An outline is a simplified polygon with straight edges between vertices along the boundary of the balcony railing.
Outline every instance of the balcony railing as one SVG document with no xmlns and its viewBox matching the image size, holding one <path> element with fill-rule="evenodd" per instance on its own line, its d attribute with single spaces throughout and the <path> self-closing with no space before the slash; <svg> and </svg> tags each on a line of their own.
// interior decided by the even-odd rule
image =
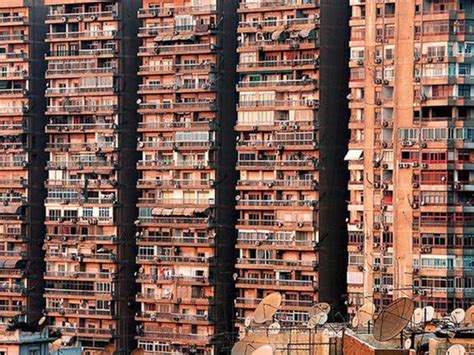
<svg viewBox="0 0 474 355">
<path fill-rule="evenodd" d="M 313 188 L 318 185 L 317 181 L 313 180 L 271 180 L 273 181 L 265 180 L 239 180 L 237 184 L 238 186 L 247 187 L 271 187 L 294 188 L 299 188 L 303 187 L 308 188 Z"/>
<path fill-rule="evenodd" d="M 243 277 L 239 277 L 236 283 L 255 285 L 270 286 L 293 287 L 314 287 L 314 281 L 308 280 L 292 280 L 270 279 L 248 278 Z"/>
<path fill-rule="evenodd" d="M 85 104 L 66 105 L 62 105 L 54 106 L 52 105 L 47 107 L 47 113 L 60 113 L 64 112 L 71 113 L 92 112 L 105 111 L 114 111 L 118 109 L 118 105 L 114 104 L 97 104 L 83 103 Z"/>
<path fill-rule="evenodd" d="M 15 41 L 24 41 L 28 40 L 28 36 L 29 35 L 20 33 L 18 34 L 10 34 L 0 35 L 0 42 Z"/>
<path fill-rule="evenodd" d="M 212 52 L 218 48 L 213 44 L 188 44 L 184 45 L 166 45 L 149 47 L 139 47 L 139 54 L 149 54 L 170 53 L 184 53 L 207 52 Z"/>
<path fill-rule="evenodd" d="M 208 218 L 192 217 L 153 217 L 139 217 L 139 221 L 142 223 L 147 223 L 168 224 L 192 225 L 207 225 L 209 222 Z"/>
<path fill-rule="evenodd" d="M 158 255 L 137 255 L 137 262 L 163 262 L 192 263 L 196 263 L 207 264 L 213 261 L 213 257 L 204 257 L 182 256 Z"/>
<path fill-rule="evenodd" d="M 237 264 L 248 265 L 255 265 L 278 266 L 283 266 L 304 267 L 308 267 L 313 268 L 317 265 L 316 261 L 291 260 L 275 259 L 250 258 L 238 258 Z"/>
<path fill-rule="evenodd" d="M 270 87 L 294 86 L 313 86 L 317 85 L 318 80 L 314 79 L 291 79 L 289 80 L 280 80 L 258 81 L 243 81 L 239 82 L 238 87 L 241 88 Z"/>
<path fill-rule="evenodd" d="M 46 307 L 46 311 L 49 313 L 59 313 L 62 315 L 78 315 L 99 316 L 110 316 L 114 313 L 110 310 L 87 309 L 79 308 L 68 308 L 60 307 L 62 308 L 54 307 Z"/>
<path fill-rule="evenodd" d="M 83 18 L 96 18 L 113 17 L 117 15 L 116 11 L 95 11 L 93 12 L 83 12 L 63 13 L 59 13 L 47 14 L 47 18 L 45 18 L 49 21 L 54 21 L 66 19 L 77 19 L 78 17 Z"/>
<path fill-rule="evenodd" d="M 105 86 L 101 87 L 97 86 L 98 87 L 81 87 L 59 88 L 48 88 L 46 91 L 46 95 L 62 95 L 60 96 L 66 95 L 66 96 L 70 95 L 74 95 L 90 93 L 105 92 L 110 92 L 110 93 L 114 91 L 114 87 L 112 86 Z"/>
<path fill-rule="evenodd" d="M 215 201 L 215 198 L 139 198 L 138 201 L 139 204 L 165 205 L 171 205 L 176 206 L 189 204 L 192 205 L 214 205 Z"/>
<path fill-rule="evenodd" d="M 291 26 L 304 25 L 309 24 L 313 24 L 317 23 L 317 19 L 315 17 L 311 18 L 296 18 L 280 19 L 268 20 L 258 21 L 240 22 L 239 25 L 240 28 L 253 28 L 268 27 Z"/>
<path fill-rule="evenodd" d="M 192 187 L 196 186 L 203 187 L 211 187 L 214 183 L 213 181 L 204 179 L 205 180 L 179 179 L 168 180 L 156 179 L 138 179 L 138 187 L 157 187 L 155 186 L 168 187 L 178 188 L 185 187 Z"/>
<path fill-rule="evenodd" d="M 63 32 L 47 33 L 47 39 L 67 39 L 90 38 L 113 37 L 118 33 L 114 30 L 98 30 L 94 31 L 72 32 Z"/>
<path fill-rule="evenodd" d="M 193 5 L 189 6 L 167 7 L 161 7 L 143 8 L 138 11 L 138 17 L 153 16 L 151 17 L 160 16 L 169 16 L 181 14 L 194 14 L 200 12 L 216 12 L 216 4 L 210 4 L 208 5 Z"/>
<path fill-rule="evenodd" d="M 7 16 L 1 16 L 0 19 L 0 24 L 6 24 L 14 22 L 26 22 L 28 18 L 26 16 L 16 15 L 11 15 Z"/>
<path fill-rule="evenodd" d="M 260 207 L 316 207 L 319 201 L 313 200 L 242 200 L 242 199 L 237 202 L 237 206 Z"/>
<path fill-rule="evenodd" d="M 109 123 L 50 123 L 46 125 L 46 130 L 55 131 L 71 131 L 78 130 L 76 131 L 95 130 L 108 130 L 117 128 L 117 124 L 111 122 Z"/>
<path fill-rule="evenodd" d="M 67 50 L 51 51 L 46 53 L 46 57 L 51 57 L 80 56 L 94 56 L 109 55 L 113 55 L 117 53 L 117 50 L 114 48 L 98 48 L 96 49 L 89 49 L 71 50 Z"/>
<path fill-rule="evenodd" d="M 272 8 L 270 7 L 285 6 L 311 5 L 314 6 L 319 5 L 320 0 L 251 0 L 247 1 L 240 2 L 240 8 L 243 9 Z"/>
<path fill-rule="evenodd" d="M 164 313 L 144 312 L 138 312 L 136 316 L 140 318 L 155 319 L 163 319 L 181 321 L 208 321 L 208 316 L 206 315 L 196 315 L 176 313 Z"/>
</svg>

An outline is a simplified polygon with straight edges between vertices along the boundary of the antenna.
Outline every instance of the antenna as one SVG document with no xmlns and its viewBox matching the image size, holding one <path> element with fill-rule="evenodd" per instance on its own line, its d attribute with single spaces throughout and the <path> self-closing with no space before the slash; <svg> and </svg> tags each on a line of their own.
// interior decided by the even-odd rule
<svg viewBox="0 0 474 355">
<path fill-rule="evenodd" d="M 451 312 L 450 318 L 455 324 L 459 324 L 464 320 L 466 313 L 462 308 L 457 308 Z"/>
<path fill-rule="evenodd" d="M 446 355 L 463 355 L 466 353 L 466 349 L 460 344 L 455 344 L 448 348 Z"/>
<path fill-rule="evenodd" d="M 282 298 L 281 294 L 278 292 L 274 292 L 264 298 L 260 303 L 255 310 L 254 315 L 254 323 L 261 324 L 272 319 L 273 315 L 277 312 L 281 304 Z"/>
<path fill-rule="evenodd" d="M 414 310 L 414 304 L 412 299 L 404 297 L 393 302 L 382 310 L 382 311 L 375 320 L 373 332 L 374 338 L 379 341 L 388 341 L 400 334 L 410 321 Z"/>
</svg>

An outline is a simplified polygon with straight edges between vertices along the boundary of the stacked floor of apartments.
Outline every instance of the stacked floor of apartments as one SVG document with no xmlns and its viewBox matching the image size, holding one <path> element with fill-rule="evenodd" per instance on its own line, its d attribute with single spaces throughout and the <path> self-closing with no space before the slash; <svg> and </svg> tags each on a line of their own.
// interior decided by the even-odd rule
<svg viewBox="0 0 474 355">
<path fill-rule="evenodd" d="M 45 313 L 49 318 L 49 325 L 71 339 L 70 344 L 91 352 L 102 349 L 119 354 L 129 353 L 134 333 L 132 303 L 135 291 L 133 287 L 134 257 L 133 240 L 135 212 L 135 133 L 137 121 L 135 110 L 136 92 L 136 67 L 132 53 L 136 53 L 136 17 L 133 12 L 139 8 L 131 1 L 65 1 L 47 0 L 49 29 L 46 40 L 49 45 L 47 59 L 47 150 L 49 157 L 47 164 L 46 233 L 44 248 L 46 253 L 45 292 Z"/>
<path fill-rule="evenodd" d="M 136 298 L 140 309 L 135 316 L 138 326 L 137 340 L 140 347 L 151 353 L 192 352 L 200 354 L 215 353 L 227 339 L 215 336 L 229 330 L 231 315 L 234 230 L 234 192 L 235 138 L 233 133 L 235 96 L 232 92 L 235 79 L 235 60 L 229 56 L 235 51 L 236 1 L 166 1 L 146 0 L 138 14 L 142 22 L 139 32 L 141 44 L 138 54 L 141 58 L 139 96 L 139 111 L 141 118 L 138 129 L 138 150 L 141 156 L 137 166 L 139 177 L 137 188 L 139 192 L 136 242 L 138 246 L 137 264 L 139 268 L 136 280 L 140 288 Z"/>
<path fill-rule="evenodd" d="M 237 247 L 238 253 L 236 283 L 238 292 L 235 304 L 238 323 L 251 315 L 262 298 L 274 291 L 282 292 L 284 302 L 276 317 L 285 326 L 299 325 L 308 320 L 308 310 L 316 301 L 329 301 L 337 310 L 341 299 L 334 297 L 344 285 L 344 279 L 339 280 L 336 260 L 344 262 L 344 233 L 337 229 L 344 220 L 344 172 L 336 177 L 334 163 L 344 149 L 345 127 L 333 125 L 346 115 L 341 104 L 346 94 L 338 84 L 346 80 L 340 66 L 338 74 L 334 70 L 344 59 L 343 41 L 332 38 L 331 31 L 338 30 L 344 33 L 345 29 L 334 22 L 334 17 L 344 19 L 346 8 L 343 2 L 323 3 L 316 1 L 242 1 L 239 8 L 240 20 L 238 29 L 239 79 L 237 90 L 239 94 L 237 132 L 238 169 L 240 176 L 238 183 L 237 209 L 239 214 Z M 327 215 L 330 206 L 335 208 L 336 217 Z M 330 149 L 327 143 L 335 143 Z"/>
<path fill-rule="evenodd" d="M 42 251 L 38 243 L 43 237 L 42 184 L 44 180 L 44 172 L 43 136 L 44 124 L 42 116 L 43 102 L 41 91 L 44 85 L 41 78 L 44 74 L 40 62 L 33 57 L 34 53 L 41 50 L 41 43 L 44 39 L 42 9 L 34 6 L 41 3 L 25 0 L 13 0 L 0 3 L 0 189 L 0 329 L 5 329 L 19 322 L 35 322 L 41 317 L 42 267 Z"/>
<path fill-rule="evenodd" d="M 369 1 L 352 3 L 351 35 L 350 122 L 351 136 L 348 156 L 350 172 L 349 268 L 348 272 L 349 304 L 353 307 L 371 299 L 380 306 L 402 295 L 413 296 L 417 305 L 431 305 L 444 314 L 458 307 L 466 308 L 473 303 L 473 253 L 474 203 L 472 189 L 474 178 L 472 170 L 474 161 L 473 140 L 474 135 L 472 42 L 474 38 L 474 10 L 470 1 Z"/>
</svg>

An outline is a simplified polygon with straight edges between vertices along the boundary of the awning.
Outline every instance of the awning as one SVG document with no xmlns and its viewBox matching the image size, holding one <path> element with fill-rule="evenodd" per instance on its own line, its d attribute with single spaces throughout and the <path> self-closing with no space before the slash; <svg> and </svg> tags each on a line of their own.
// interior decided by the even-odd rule
<svg viewBox="0 0 474 355">
<path fill-rule="evenodd" d="M 153 208 L 151 214 L 154 216 L 161 216 L 162 214 L 163 208 Z"/>
<path fill-rule="evenodd" d="M 308 38 L 314 30 L 315 29 L 304 29 L 299 32 L 299 36 L 302 38 Z"/>
<path fill-rule="evenodd" d="M 173 215 L 173 211 L 175 210 L 171 209 L 163 209 L 162 214 L 164 216 L 169 216 Z"/>
<path fill-rule="evenodd" d="M 172 35 L 159 35 L 155 37 L 154 41 L 157 42 L 165 41 L 169 41 L 173 40 L 173 39 L 175 36 L 171 34 Z"/>
<path fill-rule="evenodd" d="M 363 156 L 363 152 L 365 152 L 361 149 L 350 149 L 343 160 L 348 161 L 361 160 Z"/>
<path fill-rule="evenodd" d="M 5 260 L 0 260 L 0 269 L 13 269 L 17 268 L 16 266 L 18 262 L 18 260 L 11 259 L 7 259 Z"/>
<path fill-rule="evenodd" d="M 272 40 L 276 41 L 280 39 L 282 35 L 282 33 L 285 31 L 283 31 L 279 30 L 281 31 L 276 31 L 272 33 Z"/>
<path fill-rule="evenodd" d="M 0 205 L 0 214 L 17 214 L 17 215 L 21 214 L 21 206 L 15 205 Z"/>
</svg>

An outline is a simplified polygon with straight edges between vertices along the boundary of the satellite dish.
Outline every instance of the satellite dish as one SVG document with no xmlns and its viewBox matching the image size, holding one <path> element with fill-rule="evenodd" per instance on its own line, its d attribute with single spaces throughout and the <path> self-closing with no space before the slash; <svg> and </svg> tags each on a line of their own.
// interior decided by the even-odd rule
<svg viewBox="0 0 474 355">
<path fill-rule="evenodd" d="M 317 325 L 321 325 L 320 326 L 326 323 L 328 319 L 328 315 L 326 313 L 322 312 L 316 315 L 311 317 L 310 320 L 313 319 Z"/>
<path fill-rule="evenodd" d="M 323 302 L 319 303 L 318 303 L 312 306 L 308 312 L 310 317 L 312 317 L 320 313 L 324 313 L 329 314 L 331 310 L 331 306 L 327 303 Z"/>
<path fill-rule="evenodd" d="M 269 341 L 268 337 L 261 335 L 253 334 L 249 335 L 234 345 L 231 351 L 231 355 L 251 355 L 259 348 L 264 345 L 268 345 Z"/>
<path fill-rule="evenodd" d="M 460 344 L 455 344 L 448 348 L 446 355 L 464 355 L 466 352 L 465 347 Z"/>
<path fill-rule="evenodd" d="M 471 326 L 473 326 L 474 324 L 474 305 L 469 308 L 468 309 L 466 312 L 464 322 L 465 320 L 465 323 Z"/>
<path fill-rule="evenodd" d="M 360 325 L 364 325 L 368 324 L 368 322 L 373 320 L 373 317 L 376 309 L 375 304 L 369 301 L 365 303 L 358 309 L 357 314 L 358 319 Z"/>
<path fill-rule="evenodd" d="M 312 317 L 308 320 L 307 325 L 307 327 L 308 329 L 312 329 L 316 328 L 317 324 L 316 318 Z"/>
<path fill-rule="evenodd" d="M 359 316 L 354 316 L 351 322 L 351 324 L 353 328 L 357 328 L 359 326 L 360 322 L 360 321 L 358 317 Z"/>
<path fill-rule="evenodd" d="M 245 327 L 248 327 L 246 328 L 250 327 L 252 320 L 253 319 L 249 316 L 245 318 L 244 323 Z"/>
<path fill-rule="evenodd" d="M 281 304 L 282 298 L 281 294 L 278 292 L 274 292 L 264 298 L 260 303 L 255 310 L 253 318 L 255 323 L 261 324 L 272 319 L 273 315 L 277 312 Z"/>
<path fill-rule="evenodd" d="M 424 307 L 423 308 L 423 322 L 427 322 L 431 321 L 434 317 L 435 313 L 435 309 L 431 306 L 426 306 Z"/>
<path fill-rule="evenodd" d="M 274 350 L 271 345 L 266 344 L 261 346 L 251 353 L 253 355 L 273 355 L 274 351 Z"/>
<path fill-rule="evenodd" d="M 413 313 L 412 318 L 412 323 L 416 324 L 420 324 L 423 320 L 423 309 L 421 308 L 416 308 Z"/>
<path fill-rule="evenodd" d="M 397 336 L 407 325 L 410 321 L 413 313 L 414 307 L 413 301 L 409 298 L 404 297 L 393 302 L 382 310 L 374 322 L 373 334 L 375 339 L 379 341 L 387 341 Z"/>
<path fill-rule="evenodd" d="M 404 343 L 404 349 L 408 350 L 411 349 L 412 343 L 411 339 L 409 338 L 407 338 Z"/>
<path fill-rule="evenodd" d="M 281 327 L 279 323 L 277 322 L 275 322 L 271 324 L 268 329 L 268 333 L 272 335 L 276 335 L 280 333 Z"/>
<path fill-rule="evenodd" d="M 466 313 L 462 308 L 457 308 L 451 312 L 451 314 L 450 318 L 454 323 L 459 324 L 464 320 Z"/>
</svg>

